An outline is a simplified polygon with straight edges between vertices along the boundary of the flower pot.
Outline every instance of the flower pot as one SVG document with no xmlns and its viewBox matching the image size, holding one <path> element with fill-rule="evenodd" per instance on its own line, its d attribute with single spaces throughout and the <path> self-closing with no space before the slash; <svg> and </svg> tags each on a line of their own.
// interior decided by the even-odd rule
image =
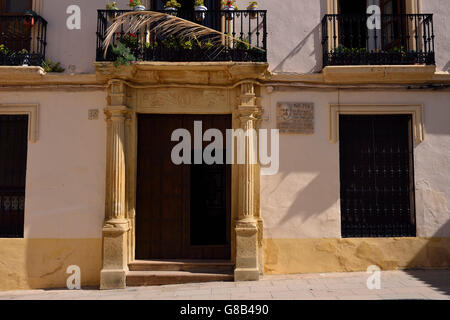
<svg viewBox="0 0 450 320">
<path fill-rule="evenodd" d="M 34 15 L 29 14 L 25 14 L 26 18 L 24 21 L 24 24 L 26 28 L 30 28 L 34 26 L 35 20 L 33 16 Z"/>
<path fill-rule="evenodd" d="M 145 11 L 146 9 L 146 7 L 142 5 L 140 5 L 133 7 L 133 10 L 136 11 Z"/>
<path fill-rule="evenodd" d="M 194 9 L 196 12 L 195 14 L 197 21 L 202 21 L 206 18 L 206 14 L 207 8 L 206 6 L 195 6 Z"/>
<path fill-rule="evenodd" d="M 247 9 L 249 12 L 250 10 L 249 15 L 250 19 L 256 19 L 258 14 L 256 11 L 258 10 L 258 7 L 255 5 L 251 6 L 250 5 Z M 252 12 L 253 11 L 255 12 Z"/>
<path fill-rule="evenodd" d="M 29 54 L 27 54 L 23 56 L 22 61 L 22 66 L 29 66 L 30 64 L 30 59 L 31 59 Z"/>
<path fill-rule="evenodd" d="M 233 20 L 235 8 L 234 6 L 226 6 L 222 9 L 225 11 L 229 11 L 225 13 L 225 19 L 228 20 Z"/>
<path fill-rule="evenodd" d="M 177 10 L 178 12 L 177 8 L 173 7 L 165 7 L 164 10 L 165 8 L 165 12 L 166 10 L 168 14 L 175 16 L 177 16 Z"/>
</svg>

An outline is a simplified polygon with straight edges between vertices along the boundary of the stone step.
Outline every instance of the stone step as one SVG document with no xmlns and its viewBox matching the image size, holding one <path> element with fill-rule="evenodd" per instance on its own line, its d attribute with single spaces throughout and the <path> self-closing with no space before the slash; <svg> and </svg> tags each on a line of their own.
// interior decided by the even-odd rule
<svg viewBox="0 0 450 320">
<path fill-rule="evenodd" d="M 128 271 L 126 278 L 126 282 L 127 286 L 144 286 L 161 285 L 178 284 L 191 283 L 212 282 L 233 281 L 233 274 L 227 273 L 214 272 L 201 273 L 203 272 L 181 271 Z"/>
<path fill-rule="evenodd" d="M 230 261 L 226 260 L 137 260 L 129 264 L 129 270 L 132 271 L 185 271 L 206 272 L 204 273 L 215 272 L 223 273 L 226 272 L 232 274 L 234 270 L 234 263 Z"/>
</svg>

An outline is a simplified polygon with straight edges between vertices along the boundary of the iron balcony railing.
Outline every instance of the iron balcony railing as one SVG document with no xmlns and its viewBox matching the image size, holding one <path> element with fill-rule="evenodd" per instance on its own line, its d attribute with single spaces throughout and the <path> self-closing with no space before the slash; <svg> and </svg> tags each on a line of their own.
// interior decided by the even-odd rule
<svg viewBox="0 0 450 320">
<path fill-rule="evenodd" d="M 31 65 L 40 66 L 45 59 L 46 47 L 46 41 L 47 21 L 38 15 L 19 15 L 15 16 L 7 15 L 0 15 L 0 65 L 9 65 L 13 66 L 22 65 Z"/>
<path fill-rule="evenodd" d="M 372 16 L 364 14 L 327 14 L 322 21 L 322 32 L 323 62 L 324 66 L 343 65 L 403 65 L 424 64 L 431 65 L 435 64 L 435 39 L 432 14 L 413 14 L 383 15 L 379 16 L 379 28 L 368 28 L 368 20 Z"/>
<path fill-rule="evenodd" d="M 212 45 L 207 36 L 202 38 L 182 41 L 173 37 L 163 37 L 153 34 L 148 28 L 143 28 L 134 34 L 125 34 L 124 27 L 115 35 L 112 46 L 117 46 L 119 40 L 130 48 L 136 60 L 149 61 L 167 61 L 172 62 L 195 61 L 234 61 L 267 62 L 267 41 L 266 10 L 251 11 L 247 10 L 228 11 L 220 10 L 209 10 L 202 12 L 191 11 L 180 11 L 176 13 L 178 17 L 195 22 L 222 32 L 242 41 L 231 41 L 224 38 L 221 44 Z M 111 25 L 113 18 L 130 11 L 126 10 L 113 11 L 109 10 L 98 10 L 97 33 L 97 42 L 96 61 L 114 61 L 117 57 L 109 47 L 105 56 L 103 45 L 107 32 L 107 28 Z M 158 11 L 172 14 L 172 11 Z"/>
</svg>

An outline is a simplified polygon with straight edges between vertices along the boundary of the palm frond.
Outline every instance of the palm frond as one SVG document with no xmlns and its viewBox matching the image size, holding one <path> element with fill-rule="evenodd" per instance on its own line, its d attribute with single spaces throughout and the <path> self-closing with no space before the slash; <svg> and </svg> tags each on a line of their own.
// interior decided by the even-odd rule
<svg viewBox="0 0 450 320">
<path fill-rule="evenodd" d="M 107 29 L 107 33 L 103 45 L 106 55 L 108 48 L 114 41 L 114 36 L 118 31 L 123 34 L 131 33 L 135 33 L 139 30 L 144 30 L 157 36 L 166 37 L 174 36 L 182 40 L 189 40 L 198 39 L 202 37 L 207 36 L 208 41 L 219 46 L 224 43 L 240 43 L 264 52 L 264 49 L 253 45 L 232 36 L 202 25 L 169 14 L 152 11 L 134 11 L 125 13 L 115 18 L 111 26 Z"/>
</svg>

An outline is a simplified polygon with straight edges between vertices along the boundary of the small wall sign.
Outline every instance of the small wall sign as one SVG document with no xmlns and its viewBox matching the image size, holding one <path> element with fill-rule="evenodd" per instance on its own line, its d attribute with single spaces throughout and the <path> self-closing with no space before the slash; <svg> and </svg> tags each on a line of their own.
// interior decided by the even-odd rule
<svg viewBox="0 0 450 320">
<path fill-rule="evenodd" d="M 277 104 L 277 129 L 279 129 L 280 133 L 291 134 L 301 134 L 310 135 L 314 133 L 314 103 L 301 103 L 281 102 Z"/>
</svg>

